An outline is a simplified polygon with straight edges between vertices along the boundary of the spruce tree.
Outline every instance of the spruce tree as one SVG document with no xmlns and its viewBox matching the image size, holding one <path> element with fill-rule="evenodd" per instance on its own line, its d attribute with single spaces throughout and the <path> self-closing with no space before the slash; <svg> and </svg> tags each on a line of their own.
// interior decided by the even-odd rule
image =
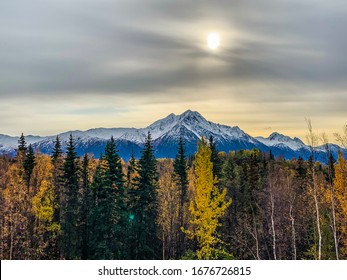
<svg viewBox="0 0 347 280">
<path fill-rule="evenodd" d="M 112 135 L 111 140 L 106 143 L 104 159 L 107 165 L 105 175 L 105 184 L 111 188 L 110 190 L 112 199 L 111 204 L 112 205 L 110 221 L 112 228 L 114 239 L 112 243 L 112 253 L 114 259 L 122 259 L 126 251 L 124 247 L 124 241 L 122 237 L 124 234 L 126 225 L 125 200 L 124 179 L 124 175 L 122 169 L 122 165 L 121 160 L 117 152 L 115 140 Z"/>
<path fill-rule="evenodd" d="M 24 153 L 24 155 L 27 151 L 27 147 L 25 139 L 25 136 L 22 134 L 24 133 L 22 133 L 18 141 L 18 153 Z"/>
<path fill-rule="evenodd" d="M 25 182 L 29 189 L 30 183 L 30 181 L 33 170 L 35 166 L 35 155 L 31 144 L 30 144 L 27 152 L 23 163 L 24 171 L 24 178 Z"/>
<path fill-rule="evenodd" d="M 220 178 L 222 167 L 222 163 L 217 150 L 216 144 L 214 141 L 213 136 L 210 136 L 209 141 L 209 146 L 211 150 L 211 161 L 213 165 L 213 176 L 219 178 Z"/>
<path fill-rule="evenodd" d="M 179 219 L 179 227 L 180 229 L 185 227 L 184 222 L 183 211 L 185 201 L 186 203 L 187 197 L 188 180 L 187 177 L 187 160 L 185 154 L 185 150 L 183 140 L 180 136 L 177 149 L 177 154 L 173 163 L 174 167 L 176 182 L 180 189 L 180 196 Z M 179 239 L 177 251 L 179 258 L 183 254 L 184 248 L 184 234 L 181 229 L 179 232 Z"/>
<path fill-rule="evenodd" d="M 18 162 L 22 169 L 21 171 L 20 169 L 21 176 L 25 177 L 24 170 L 24 166 L 23 166 L 27 151 L 27 144 L 24 137 L 23 133 L 22 133 L 18 141 L 17 155 L 16 159 Z"/>
<path fill-rule="evenodd" d="M 59 136 L 57 136 L 56 139 L 54 146 L 53 152 L 51 157 L 53 165 L 55 165 L 59 159 L 60 158 L 61 158 L 63 153 L 62 152 L 61 142 L 59 138 Z"/>
<path fill-rule="evenodd" d="M 124 176 L 122 171 L 122 167 L 121 160 L 117 152 L 116 148 L 116 144 L 114 139 L 112 135 L 111 140 L 107 142 L 105 149 L 105 153 L 104 158 L 108 165 L 107 172 L 106 174 L 107 178 L 113 186 L 114 186 L 118 193 L 122 193 L 123 192 Z"/>
<path fill-rule="evenodd" d="M 128 209 L 127 218 L 128 222 L 127 223 L 127 232 L 126 243 L 127 243 L 126 247 L 128 253 L 126 257 L 128 259 L 136 259 L 136 248 L 137 240 L 136 228 L 134 222 L 135 215 L 137 204 L 137 188 L 138 180 L 137 165 L 134 154 L 134 151 L 132 150 L 131 158 L 130 159 L 128 165 L 126 185 L 126 208 Z"/>
<path fill-rule="evenodd" d="M 52 175 L 53 187 L 54 185 L 53 194 L 53 223 L 61 225 L 62 219 L 62 208 L 64 196 L 63 191 L 64 193 L 64 184 L 65 186 L 64 177 L 64 169 L 63 171 L 64 158 L 61 147 L 61 141 L 57 135 L 52 154 L 51 159 L 53 166 Z M 62 257 L 60 252 L 61 246 L 59 246 L 59 239 L 58 242 L 52 246 L 51 254 L 53 259 L 58 259 Z"/>
<path fill-rule="evenodd" d="M 134 185 L 135 173 L 136 175 L 137 169 L 136 162 L 134 154 L 134 153 L 133 149 L 131 155 L 129 162 L 127 170 L 127 179 L 126 181 L 127 189 L 130 189 L 132 184 L 133 185 Z"/>
<path fill-rule="evenodd" d="M 78 214 L 79 222 L 78 233 L 79 241 L 79 245 L 81 249 L 81 259 L 88 259 L 88 255 L 89 251 L 88 249 L 89 231 L 87 222 L 90 203 L 89 204 L 90 194 L 89 169 L 89 159 L 87 154 L 85 154 L 82 161 L 81 184 L 79 192 L 78 191 L 79 197 L 79 216 Z"/>
<path fill-rule="evenodd" d="M 156 222 L 157 218 L 157 206 L 156 191 L 158 180 L 158 176 L 156 168 L 156 160 L 154 154 L 153 145 L 150 132 L 148 133 L 142 155 L 138 163 L 138 170 L 139 176 L 137 193 L 136 198 L 136 204 L 134 216 L 134 221 L 137 240 L 135 258 L 138 259 L 157 259 L 159 254 L 159 241 L 156 234 L 157 234 Z"/>
<path fill-rule="evenodd" d="M 124 235 L 126 231 L 126 221 L 124 194 L 124 183 L 121 160 L 116 150 L 114 138 L 107 142 L 105 149 L 105 154 L 102 158 L 96 170 L 92 187 L 92 202 L 90 211 L 89 220 L 91 230 L 90 237 L 90 258 L 95 259 L 122 259 L 126 255 L 125 240 Z"/>
<path fill-rule="evenodd" d="M 62 202 L 62 219 L 61 223 L 62 231 L 62 246 L 61 251 L 63 255 L 61 256 L 65 259 L 79 259 L 80 255 L 78 243 L 78 230 L 77 232 L 78 223 L 78 175 L 77 154 L 76 154 L 74 141 L 71 133 L 70 136 L 67 148 L 67 152 L 63 167 L 64 188 Z"/>
</svg>

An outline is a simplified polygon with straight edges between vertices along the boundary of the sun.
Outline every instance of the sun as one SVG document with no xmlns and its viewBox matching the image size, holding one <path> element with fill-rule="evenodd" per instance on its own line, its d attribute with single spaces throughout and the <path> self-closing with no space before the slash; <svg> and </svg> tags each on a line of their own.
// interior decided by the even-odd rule
<svg viewBox="0 0 347 280">
<path fill-rule="evenodd" d="M 213 33 L 209 33 L 207 37 L 207 43 L 209 48 L 213 50 L 217 49 L 219 47 L 221 39 L 220 38 L 219 34 L 215 32 L 211 32 Z"/>
</svg>

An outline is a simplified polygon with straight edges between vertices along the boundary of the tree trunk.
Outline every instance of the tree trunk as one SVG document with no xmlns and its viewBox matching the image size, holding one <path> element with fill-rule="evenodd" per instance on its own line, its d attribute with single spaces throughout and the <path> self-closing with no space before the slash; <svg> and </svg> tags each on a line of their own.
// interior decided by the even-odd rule
<svg viewBox="0 0 347 280">
<path fill-rule="evenodd" d="M 293 206 L 291 203 L 289 213 L 291 222 L 292 234 L 292 240 L 293 256 L 293 260 L 296 260 L 297 258 L 296 240 L 295 221 L 293 214 Z"/>
<path fill-rule="evenodd" d="M 313 193 L 315 205 L 316 215 L 316 222 L 318 237 L 318 260 L 321 260 L 321 256 L 322 240 L 321 230 L 320 223 L 320 213 L 318 201 L 317 189 L 317 185 L 315 175 L 314 166 L 313 168 Z"/>
<path fill-rule="evenodd" d="M 332 222 L 333 222 L 332 226 L 334 241 L 335 249 L 336 259 L 339 260 L 338 242 L 337 237 L 336 223 L 335 206 L 334 193 L 333 189 L 333 185 L 330 186 L 331 195 L 332 213 Z"/>
<path fill-rule="evenodd" d="M 273 251 L 273 255 L 275 261 L 277 259 L 276 254 L 276 235 L 274 219 L 274 196 L 271 184 L 270 182 L 270 193 L 271 211 L 271 227 L 273 239 L 273 245 L 272 243 Z"/>
</svg>

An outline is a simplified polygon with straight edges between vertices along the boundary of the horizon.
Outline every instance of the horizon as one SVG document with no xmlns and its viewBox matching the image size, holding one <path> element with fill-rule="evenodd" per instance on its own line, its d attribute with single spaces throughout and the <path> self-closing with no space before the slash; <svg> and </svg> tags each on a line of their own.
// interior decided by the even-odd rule
<svg viewBox="0 0 347 280">
<path fill-rule="evenodd" d="M 288 136 L 293 139 L 298 138 L 307 145 L 306 134 L 304 138 L 294 135 L 294 136 L 286 134 L 280 131 L 272 131 L 265 135 L 253 135 L 238 125 L 231 125 L 231 126 L 221 123 L 211 121 L 204 116 L 204 115 L 197 111 L 188 109 L 178 114 L 170 113 L 165 116 L 158 119 L 145 126 L 141 127 L 127 127 L 123 126 L 119 127 L 92 127 L 85 129 L 75 129 L 57 132 L 58 133 L 48 135 L 32 134 L 33 133 L 26 134 L 22 132 L 17 135 L 13 135 L 5 134 L 0 132 L 0 134 L 12 137 L 19 137 L 22 133 L 26 137 L 54 137 L 63 134 L 70 133 L 73 137 L 75 132 L 85 132 L 90 130 L 99 129 L 127 129 L 131 128 L 136 129 L 145 129 L 147 128 L 156 122 L 165 119 L 173 114 L 178 117 L 188 112 L 196 113 L 200 115 L 208 122 L 209 122 L 221 125 L 225 125 L 231 127 L 238 127 L 247 134 L 255 138 L 259 137 L 268 138 L 273 134 L 277 133 L 281 135 Z M 332 142 L 328 137 L 329 143 L 334 144 L 338 144 L 335 138 Z M 322 134 L 314 131 L 318 137 Z M 318 144 L 321 145 L 322 143 Z"/>
</svg>

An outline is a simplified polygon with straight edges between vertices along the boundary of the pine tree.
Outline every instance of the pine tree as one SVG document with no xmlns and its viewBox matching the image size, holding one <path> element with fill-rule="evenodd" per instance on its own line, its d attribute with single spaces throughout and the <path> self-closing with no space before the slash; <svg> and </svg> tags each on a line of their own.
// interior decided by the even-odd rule
<svg viewBox="0 0 347 280">
<path fill-rule="evenodd" d="M 136 229 L 134 221 L 137 204 L 138 193 L 137 188 L 138 190 L 138 174 L 137 165 L 134 154 L 133 150 L 129 161 L 127 170 L 126 189 L 126 207 L 128 210 L 127 236 L 126 240 L 127 244 L 126 246 L 128 254 L 126 259 L 136 259 L 136 248 L 137 242 L 136 237 L 137 239 Z"/>
<path fill-rule="evenodd" d="M 67 148 L 67 152 L 63 167 L 64 188 L 62 202 L 62 218 L 61 223 L 62 231 L 61 242 L 62 248 L 61 246 L 62 257 L 65 259 L 79 259 L 80 255 L 78 243 L 78 233 L 77 229 L 78 225 L 78 175 L 77 154 L 76 154 L 74 141 L 71 133 L 70 136 Z"/>
<path fill-rule="evenodd" d="M 24 133 L 22 133 L 18 141 L 18 155 L 19 153 L 26 154 L 27 150 L 27 147 L 24 135 L 22 134 Z"/>
<path fill-rule="evenodd" d="M 112 205 L 110 221 L 114 238 L 112 245 L 112 250 L 113 258 L 118 259 L 122 259 L 125 253 L 124 244 L 124 240 L 122 240 L 122 234 L 124 234 L 126 224 L 125 201 L 124 176 L 122 169 L 122 165 L 121 160 L 117 152 L 115 140 L 112 135 L 111 140 L 106 143 L 104 159 L 107 165 L 105 172 L 105 183 L 110 189 L 112 199 L 111 204 Z"/>
<path fill-rule="evenodd" d="M 88 216 L 88 227 L 89 231 L 88 248 L 88 259 L 110 259 L 112 258 L 110 250 L 107 246 L 106 241 L 106 235 L 105 231 L 111 231 L 109 227 L 109 222 L 105 220 L 105 216 L 111 211 L 107 211 L 107 199 L 109 196 L 105 191 L 103 184 L 103 180 L 104 174 L 102 158 L 98 164 L 95 171 L 93 182 L 91 186 L 91 202 L 89 211 Z"/>
<path fill-rule="evenodd" d="M 62 152 L 60 139 L 57 135 L 52 154 L 51 159 L 53 166 L 52 172 L 53 194 L 53 218 L 52 222 L 55 224 L 61 225 L 62 221 L 62 207 L 64 204 L 63 199 L 65 198 L 64 193 L 64 187 L 65 183 L 63 166 L 64 162 L 63 152 Z M 61 246 L 57 241 L 51 250 L 50 254 L 53 259 L 57 259 L 61 258 L 61 251 L 60 253 Z"/>
<path fill-rule="evenodd" d="M 88 217 L 90 206 L 90 192 L 89 169 L 89 159 L 87 154 L 85 154 L 82 161 L 82 167 L 81 178 L 82 180 L 78 194 L 79 196 L 79 214 L 78 216 L 79 220 L 78 225 L 79 223 L 78 229 L 79 245 L 81 249 L 81 259 L 88 259 L 89 250 L 88 249 L 89 232 L 88 225 Z"/>
<path fill-rule="evenodd" d="M 148 133 L 142 155 L 138 163 L 138 174 L 139 172 L 138 187 L 135 197 L 136 201 L 134 217 L 133 221 L 135 229 L 137 242 L 135 252 L 135 259 L 157 259 L 159 250 L 158 245 L 159 241 L 156 234 L 157 232 L 156 224 L 157 216 L 157 203 L 156 192 L 158 179 L 158 175 L 156 169 L 156 160 L 154 154 L 153 146 L 150 131 Z"/>
<path fill-rule="evenodd" d="M 55 165 L 60 158 L 61 158 L 63 153 L 62 152 L 61 142 L 59 138 L 59 136 L 57 136 L 56 139 L 54 146 L 53 152 L 51 157 L 52 161 L 53 164 Z"/>
<path fill-rule="evenodd" d="M 211 152 L 211 161 L 213 165 L 213 174 L 214 178 L 220 178 L 222 168 L 222 164 L 220 159 L 216 145 L 212 136 L 210 136 L 209 141 L 209 145 Z"/>
<path fill-rule="evenodd" d="M 130 192 L 134 187 L 136 183 L 137 175 L 137 167 L 135 158 L 133 149 L 131 155 L 128 165 L 126 178 L 126 184 L 128 192 Z"/>
<path fill-rule="evenodd" d="M 173 164 L 174 166 L 174 171 L 176 179 L 176 183 L 180 189 L 180 196 L 179 219 L 179 227 L 180 229 L 185 227 L 184 220 L 184 214 L 183 216 L 184 208 L 184 204 L 187 199 L 187 189 L 188 185 L 187 172 L 187 160 L 185 154 L 185 150 L 183 140 L 181 136 L 178 143 L 177 154 Z M 181 229 L 179 232 L 179 239 L 177 251 L 177 257 L 179 257 L 183 254 L 184 250 L 184 234 Z"/>
<path fill-rule="evenodd" d="M 105 154 L 97 167 L 92 186 L 92 201 L 89 218 L 90 236 L 90 255 L 92 259 L 123 259 L 127 252 L 124 245 L 126 242 L 124 235 L 126 231 L 125 196 L 124 195 L 124 183 L 121 160 L 116 150 L 114 138 L 112 137 L 107 143 L 105 149 Z"/>
<path fill-rule="evenodd" d="M 196 188 L 196 192 L 194 200 L 190 204 L 190 209 L 192 216 L 190 223 L 194 229 L 190 230 L 186 230 L 188 237 L 197 241 L 199 249 L 196 252 L 198 259 L 212 259 L 217 257 L 218 253 L 217 245 L 221 242 L 216 232 L 217 227 L 220 226 L 219 220 L 224 214 L 231 201 L 225 201 L 226 189 L 219 191 L 218 187 L 215 184 L 215 180 L 213 177 L 213 165 L 211 161 L 211 150 L 203 137 L 202 139 L 198 144 L 198 150 L 195 156 L 194 164 L 196 176 L 197 176 L 195 184 Z"/>
<path fill-rule="evenodd" d="M 24 179 L 28 188 L 29 188 L 30 185 L 30 181 L 33 170 L 35 166 L 35 155 L 31 144 L 30 144 L 26 155 L 23 163 L 24 171 Z"/>
</svg>

